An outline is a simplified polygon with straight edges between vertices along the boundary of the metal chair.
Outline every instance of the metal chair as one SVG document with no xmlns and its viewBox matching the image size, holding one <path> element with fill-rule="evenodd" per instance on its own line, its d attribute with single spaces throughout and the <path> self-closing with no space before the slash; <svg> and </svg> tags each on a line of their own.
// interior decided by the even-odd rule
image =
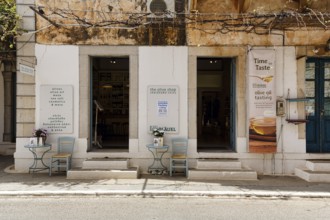
<svg viewBox="0 0 330 220">
<path fill-rule="evenodd" d="M 188 176 L 188 161 L 187 154 L 188 144 L 188 140 L 185 138 L 173 138 L 172 141 L 172 153 L 170 159 L 170 175 L 171 177 L 176 168 L 183 168 L 186 176 Z"/>
<path fill-rule="evenodd" d="M 71 163 L 73 151 L 74 147 L 75 139 L 74 137 L 59 137 L 58 139 L 57 154 L 51 156 L 50 167 L 49 172 L 49 176 L 53 175 L 52 174 L 52 170 L 53 168 L 57 168 L 58 170 L 59 173 L 61 169 L 59 168 L 63 167 L 66 168 L 66 173 L 70 168 L 71 170 Z"/>
</svg>

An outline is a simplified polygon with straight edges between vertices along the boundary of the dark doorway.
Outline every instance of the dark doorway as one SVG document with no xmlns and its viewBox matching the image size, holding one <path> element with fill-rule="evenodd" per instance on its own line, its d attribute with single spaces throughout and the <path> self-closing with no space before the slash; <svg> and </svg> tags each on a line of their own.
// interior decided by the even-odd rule
<svg viewBox="0 0 330 220">
<path fill-rule="evenodd" d="M 129 136 L 129 58 L 125 57 L 94 57 L 92 60 L 91 102 L 91 107 L 92 111 L 91 118 L 91 136 L 92 138 L 91 143 L 94 148 L 114 149 L 121 150 L 125 149 L 128 150 Z"/>
<path fill-rule="evenodd" d="M 197 131 L 197 145 L 198 151 L 232 151 L 233 149 L 233 112 L 233 96 L 232 91 L 233 77 L 232 58 L 219 58 L 209 57 L 207 58 L 198 58 L 197 61 Z"/>
<path fill-rule="evenodd" d="M 330 153 L 330 58 L 309 58 L 306 63 L 305 82 L 305 94 L 308 101 L 305 104 L 305 108 L 307 116 L 306 133 L 306 137 L 307 153 Z"/>
</svg>

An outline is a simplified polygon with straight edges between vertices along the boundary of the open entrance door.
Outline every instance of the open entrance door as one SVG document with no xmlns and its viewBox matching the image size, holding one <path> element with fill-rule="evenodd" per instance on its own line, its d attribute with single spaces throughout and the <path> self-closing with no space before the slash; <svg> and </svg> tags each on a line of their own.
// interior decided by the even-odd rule
<svg viewBox="0 0 330 220">
<path fill-rule="evenodd" d="M 229 58 L 215 58 L 211 57 L 209 58 L 198 58 L 197 61 L 197 118 L 197 147 L 199 152 L 204 151 L 234 151 L 233 138 L 234 125 L 233 120 L 234 111 L 233 76 L 233 59 Z"/>
<path fill-rule="evenodd" d="M 92 59 L 91 94 L 91 126 L 90 131 L 92 149 L 101 149 L 128 150 L 129 136 L 129 58 L 123 57 L 96 57 Z"/>
</svg>

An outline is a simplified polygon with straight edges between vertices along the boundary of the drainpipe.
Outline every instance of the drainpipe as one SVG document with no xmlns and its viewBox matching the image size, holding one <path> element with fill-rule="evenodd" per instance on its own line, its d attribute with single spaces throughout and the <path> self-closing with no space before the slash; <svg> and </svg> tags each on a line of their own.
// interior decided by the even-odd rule
<svg viewBox="0 0 330 220">
<path fill-rule="evenodd" d="M 12 142 L 14 137 L 12 119 L 14 116 L 12 112 L 13 102 L 12 103 L 13 89 L 13 84 L 12 77 L 14 73 L 14 63 L 11 61 L 3 61 L 4 67 L 4 69 L 2 73 L 4 82 L 4 120 L 4 126 L 3 141 L 6 142 Z"/>
</svg>

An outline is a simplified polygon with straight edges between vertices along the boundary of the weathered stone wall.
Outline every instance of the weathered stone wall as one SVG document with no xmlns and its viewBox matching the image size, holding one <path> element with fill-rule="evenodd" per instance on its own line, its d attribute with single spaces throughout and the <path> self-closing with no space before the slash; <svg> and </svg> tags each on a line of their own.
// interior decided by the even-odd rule
<svg viewBox="0 0 330 220">
<path fill-rule="evenodd" d="M 174 28 L 170 18 L 166 23 L 158 23 L 150 24 L 150 18 L 147 18 L 147 0 L 103 0 L 79 1 L 61 0 L 57 1 L 37 0 L 37 5 L 42 7 L 45 16 L 50 20 L 60 25 L 60 27 L 51 26 L 40 32 L 37 36 L 37 42 L 44 44 L 72 44 L 77 45 L 81 44 L 94 45 L 185 45 L 185 33 L 184 26 L 181 28 Z M 37 26 L 39 29 L 49 26 L 49 21 L 37 14 Z M 105 20 L 112 21 L 111 27 L 107 26 L 103 27 L 83 27 L 89 22 L 94 22 L 98 25 L 102 25 Z M 142 25 L 137 27 L 132 19 L 133 14 L 138 17 L 142 16 L 146 25 Z M 62 16 L 78 17 L 82 19 L 79 26 L 74 20 L 61 17 Z M 54 14 L 53 11 L 60 12 L 61 16 Z"/>
<path fill-rule="evenodd" d="M 330 34 L 330 30 L 310 30 L 292 31 L 288 31 L 283 33 L 279 32 L 277 34 L 261 35 L 256 34 L 252 33 L 241 33 L 231 32 L 226 34 L 222 34 L 219 32 L 214 31 L 213 33 L 209 33 L 204 31 L 200 31 L 197 29 L 187 29 L 187 44 L 192 46 L 229 45 L 248 45 L 255 46 L 253 45 L 264 46 L 294 46 L 311 45 L 320 47 L 324 46 L 329 38 Z"/>
<path fill-rule="evenodd" d="M 319 29 L 303 28 L 297 22 L 297 27 L 300 26 L 300 31 L 275 32 L 270 30 L 269 33 L 263 31 L 263 34 L 251 32 L 243 32 L 232 30 L 225 33 L 218 30 L 221 24 L 215 23 L 196 24 L 187 19 L 182 15 L 178 15 L 173 19 L 162 19 L 158 20 L 146 16 L 147 10 L 147 0 L 93 0 L 87 1 L 79 0 L 75 1 L 65 0 L 50 1 L 48 0 L 36 0 L 36 5 L 41 7 L 42 11 L 40 12 L 46 19 L 39 14 L 36 15 L 37 25 L 37 29 L 45 29 L 37 33 L 37 42 L 43 44 L 93 45 L 183 45 L 200 46 L 229 45 L 260 45 L 264 46 L 281 45 L 324 45 L 330 32 Z M 232 14 L 234 18 L 238 13 L 272 13 L 288 10 L 300 11 L 307 7 L 317 10 L 328 10 L 330 6 L 330 0 L 326 0 L 322 1 L 318 0 L 274 0 L 270 3 L 263 0 L 179 0 L 184 2 L 187 14 L 189 10 L 195 13 L 210 14 L 206 19 L 217 19 L 215 13 L 222 14 Z M 92 23 L 101 24 L 106 20 L 114 22 L 111 26 L 97 27 L 85 27 Z M 135 25 L 135 19 L 131 19 L 133 15 L 143 17 L 143 25 Z M 60 26 L 50 25 L 49 20 Z"/>
<path fill-rule="evenodd" d="M 198 1 L 195 10 L 196 10 L 200 13 L 238 13 L 238 4 L 236 1 L 230 0 L 205 0 L 201 1 L 202 0 Z"/>
</svg>

